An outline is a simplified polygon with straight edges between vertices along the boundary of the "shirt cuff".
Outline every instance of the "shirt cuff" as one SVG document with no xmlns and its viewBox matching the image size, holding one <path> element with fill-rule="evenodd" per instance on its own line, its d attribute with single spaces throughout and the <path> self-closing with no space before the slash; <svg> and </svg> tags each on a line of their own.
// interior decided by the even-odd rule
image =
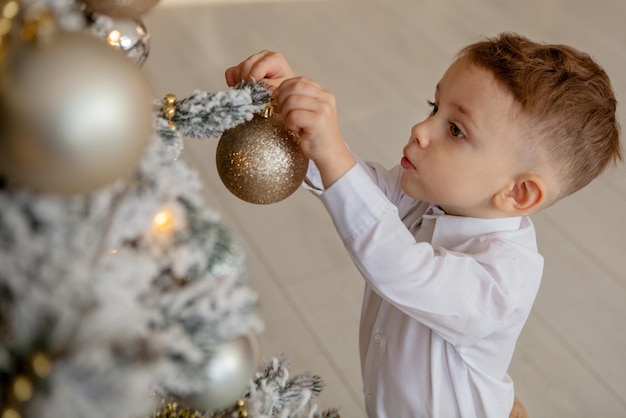
<svg viewBox="0 0 626 418">
<path fill-rule="evenodd" d="M 313 160 L 309 160 L 309 163 L 305 179 L 302 185 L 304 188 L 319 196 L 324 192 L 324 189 L 322 181 L 321 176 L 318 169 Z"/>
<path fill-rule="evenodd" d="M 372 225 L 377 224 L 384 214 L 396 209 L 360 164 L 356 164 L 339 179 L 327 189 L 318 195 L 332 218 L 340 237 L 345 241 L 371 229 Z"/>
</svg>

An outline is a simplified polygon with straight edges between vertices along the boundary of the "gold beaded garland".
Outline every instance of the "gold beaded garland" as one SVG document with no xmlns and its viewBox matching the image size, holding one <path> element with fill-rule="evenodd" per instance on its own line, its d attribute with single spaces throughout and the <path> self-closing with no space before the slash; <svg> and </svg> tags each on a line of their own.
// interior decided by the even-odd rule
<svg viewBox="0 0 626 418">
<path fill-rule="evenodd" d="M 300 148 L 298 135 L 286 128 L 280 115 L 270 110 L 267 115 L 257 115 L 252 119 L 224 132 L 218 143 L 216 154 L 217 171 L 222 181 L 229 191 L 244 201 L 257 204 L 271 204 L 285 199 L 297 190 L 305 178 L 309 161 Z"/>
<path fill-rule="evenodd" d="M 162 113 L 167 120 L 169 125 L 173 130 L 177 129 L 175 125 L 172 120 L 176 113 L 176 109 L 175 105 L 177 100 L 177 98 L 173 93 L 169 93 L 164 96 L 163 100 L 163 104 Z"/>
<path fill-rule="evenodd" d="M 188 407 L 181 402 L 161 400 L 162 407 L 153 414 L 153 418 L 204 418 L 206 414 L 198 410 Z M 234 412 L 236 412 L 239 418 L 248 418 L 248 412 L 245 405 L 245 401 L 243 399 L 239 399 L 233 407 L 225 410 L 220 413 L 213 413 L 212 417 L 219 418 L 228 418 L 232 417 Z"/>
<path fill-rule="evenodd" d="M 161 409 L 156 412 L 153 416 L 153 418 L 200 418 L 204 415 L 201 412 L 196 410 L 187 408 L 186 406 L 182 405 L 177 402 L 166 402 L 164 401 Z"/>
<path fill-rule="evenodd" d="M 169 105 L 172 106 L 176 103 L 177 99 L 176 95 L 172 94 L 173 93 L 169 93 L 164 96 L 163 102 L 165 105 Z"/>
<path fill-rule="evenodd" d="M 246 408 L 245 407 L 245 402 L 243 399 L 239 399 L 236 404 L 236 409 L 238 413 L 238 418 L 248 418 L 248 413 Z"/>
</svg>

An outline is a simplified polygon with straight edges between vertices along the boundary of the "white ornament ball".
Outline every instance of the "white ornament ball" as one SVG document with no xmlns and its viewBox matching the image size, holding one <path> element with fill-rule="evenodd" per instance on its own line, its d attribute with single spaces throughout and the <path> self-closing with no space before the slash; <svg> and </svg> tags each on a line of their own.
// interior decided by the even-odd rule
<svg viewBox="0 0 626 418">
<path fill-rule="evenodd" d="M 82 33 L 59 33 L 51 43 L 40 47 L 29 45 L 20 48 L 6 59 L 7 80 L 0 97 L 0 150 L 0 174 L 9 178 L 9 183 L 45 192 L 70 194 L 90 192 L 131 173 L 144 151 L 153 129 L 152 91 L 146 76 L 124 55 L 92 36 Z"/>
<path fill-rule="evenodd" d="M 217 346 L 205 370 L 207 383 L 205 391 L 186 397 L 184 401 L 189 407 L 203 411 L 214 411 L 233 406 L 243 393 L 258 367 L 260 360 L 260 349 L 255 334 L 248 334 L 223 343 Z"/>
</svg>

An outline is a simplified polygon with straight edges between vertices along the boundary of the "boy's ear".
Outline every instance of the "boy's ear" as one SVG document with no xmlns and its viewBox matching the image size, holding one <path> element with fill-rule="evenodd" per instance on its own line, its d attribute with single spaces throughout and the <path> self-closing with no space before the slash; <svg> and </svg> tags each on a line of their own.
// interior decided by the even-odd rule
<svg viewBox="0 0 626 418">
<path fill-rule="evenodd" d="M 545 183 L 541 177 L 531 173 L 525 173 L 517 177 L 513 183 L 510 183 L 493 197 L 493 204 L 499 210 L 514 216 L 530 214 L 534 212 L 546 201 L 547 195 L 547 188 Z"/>
</svg>

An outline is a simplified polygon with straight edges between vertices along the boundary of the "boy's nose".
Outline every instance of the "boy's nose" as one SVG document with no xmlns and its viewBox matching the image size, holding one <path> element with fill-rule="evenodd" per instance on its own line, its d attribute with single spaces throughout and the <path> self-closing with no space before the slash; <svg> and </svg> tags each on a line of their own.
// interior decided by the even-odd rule
<svg viewBox="0 0 626 418">
<path fill-rule="evenodd" d="M 427 129 L 426 130 L 425 121 L 415 125 L 412 129 L 411 135 L 413 140 L 415 140 L 420 148 L 427 148 L 430 143 L 430 136 Z"/>
</svg>

